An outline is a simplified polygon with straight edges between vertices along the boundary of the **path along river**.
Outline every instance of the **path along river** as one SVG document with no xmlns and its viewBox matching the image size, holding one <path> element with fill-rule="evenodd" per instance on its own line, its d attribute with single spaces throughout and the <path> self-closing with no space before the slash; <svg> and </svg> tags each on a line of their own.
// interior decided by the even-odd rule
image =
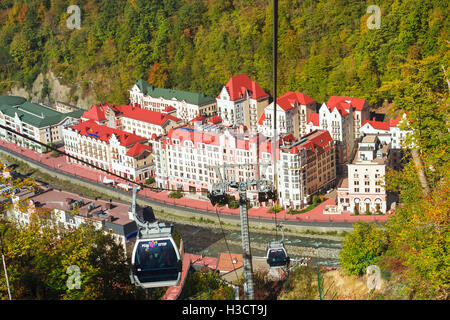
<svg viewBox="0 0 450 320">
<path fill-rule="evenodd" d="M 175 227 L 180 233 L 185 244 L 185 249 L 186 253 L 201 254 L 205 256 L 218 257 L 221 252 L 228 252 L 228 247 L 231 253 L 242 253 L 241 238 L 240 230 L 224 230 L 225 239 L 221 229 L 201 227 L 200 226 L 179 224 L 175 223 Z M 310 257 L 312 265 L 320 265 L 328 267 L 339 267 L 338 255 L 342 244 L 338 237 L 314 236 L 285 235 L 285 246 L 291 258 Z M 250 233 L 252 255 L 256 257 L 262 257 L 266 255 L 266 247 L 268 242 L 281 239 L 280 231 L 276 234 L 259 233 L 251 230 Z"/>
</svg>

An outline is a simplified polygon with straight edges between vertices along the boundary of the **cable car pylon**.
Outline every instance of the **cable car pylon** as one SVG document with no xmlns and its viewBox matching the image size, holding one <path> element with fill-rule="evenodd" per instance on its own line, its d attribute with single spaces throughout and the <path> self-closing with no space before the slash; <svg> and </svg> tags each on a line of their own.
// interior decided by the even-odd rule
<svg viewBox="0 0 450 320">
<path fill-rule="evenodd" d="M 230 199 L 227 193 L 230 187 L 238 190 L 239 196 L 240 217 L 241 227 L 241 234 L 243 254 L 244 293 L 244 300 L 254 300 L 253 279 L 253 273 L 252 258 L 250 242 L 247 203 L 247 190 L 253 186 L 257 186 L 258 194 L 258 200 L 262 202 L 276 199 L 277 194 L 270 181 L 261 179 L 250 179 L 245 182 L 228 181 L 222 178 L 220 169 L 224 169 L 224 175 L 226 175 L 226 168 L 248 168 L 253 166 L 259 169 L 260 166 L 268 166 L 271 164 L 260 164 L 262 163 L 252 164 L 247 163 L 245 164 L 226 164 L 214 166 L 206 166 L 206 168 L 215 169 L 219 182 L 212 185 L 207 193 L 213 207 L 217 204 L 225 205 L 229 203 Z"/>
</svg>

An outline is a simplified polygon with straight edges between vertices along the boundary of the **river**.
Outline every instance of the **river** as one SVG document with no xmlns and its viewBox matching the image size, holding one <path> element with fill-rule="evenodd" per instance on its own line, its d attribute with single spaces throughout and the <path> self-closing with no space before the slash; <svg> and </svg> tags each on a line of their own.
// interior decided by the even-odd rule
<svg viewBox="0 0 450 320">
<path fill-rule="evenodd" d="M 180 233 L 183 239 L 185 246 L 185 253 L 201 254 L 205 256 L 218 257 L 221 252 L 228 252 L 228 248 L 231 253 L 242 253 L 240 230 L 224 230 L 225 236 L 225 240 L 221 229 L 201 227 L 193 225 L 178 224 L 174 223 L 175 227 Z M 342 241 L 333 240 L 318 236 L 299 236 L 285 235 L 285 247 L 288 253 L 291 258 L 310 257 L 310 261 L 312 265 L 320 265 L 328 267 L 339 267 L 338 254 L 342 244 Z M 266 255 L 266 247 L 268 242 L 276 240 L 281 240 L 281 235 L 279 231 L 277 239 L 275 233 L 269 234 L 250 231 L 250 236 L 252 255 L 256 257 L 262 257 Z"/>
</svg>

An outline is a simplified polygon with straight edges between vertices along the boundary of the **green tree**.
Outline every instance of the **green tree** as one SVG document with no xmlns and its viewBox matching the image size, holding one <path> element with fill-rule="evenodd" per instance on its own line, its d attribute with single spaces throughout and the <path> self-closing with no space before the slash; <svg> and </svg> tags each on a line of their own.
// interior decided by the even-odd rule
<svg viewBox="0 0 450 320">
<path fill-rule="evenodd" d="M 340 263 L 343 269 L 350 275 L 362 275 L 368 266 L 377 263 L 381 255 L 386 249 L 388 243 L 386 235 L 384 230 L 371 223 L 359 222 L 354 225 L 352 233 L 349 234 L 345 237 L 342 248 L 339 254 L 340 258 Z"/>
<path fill-rule="evenodd" d="M 234 298 L 234 293 L 233 288 L 221 280 L 218 272 L 213 271 L 206 267 L 199 271 L 196 271 L 188 275 L 185 285 L 185 290 L 182 299 L 209 300 L 230 300 Z"/>
</svg>

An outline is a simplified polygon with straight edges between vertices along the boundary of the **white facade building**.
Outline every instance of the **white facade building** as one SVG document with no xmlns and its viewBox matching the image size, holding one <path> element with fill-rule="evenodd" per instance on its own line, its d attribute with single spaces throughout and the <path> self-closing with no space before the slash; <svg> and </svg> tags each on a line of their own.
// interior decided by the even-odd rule
<svg viewBox="0 0 450 320">
<path fill-rule="evenodd" d="M 383 145 L 376 135 L 368 135 L 363 137 L 358 147 L 358 151 L 352 163 L 348 165 L 348 177 L 343 180 L 340 186 L 337 190 L 338 194 L 338 208 L 341 213 L 346 211 L 357 214 L 372 213 L 384 213 L 390 209 L 390 200 L 386 191 L 383 187 L 386 170 L 390 165 L 390 145 L 387 144 Z"/>
<path fill-rule="evenodd" d="M 241 74 L 231 78 L 222 89 L 216 99 L 218 115 L 222 118 L 224 125 L 244 124 L 252 134 L 257 131 L 257 123 L 266 106 L 268 105 L 269 95 L 263 91 L 261 87 L 256 82 L 251 80 L 246 74 Z"/>
<path fill-rule="evenodd" d="M 277 133 L 292 133 L 296 139 L 308 133 L 306 125 L 307 120 L 311 113 L 315 113 L 316 101 L 303 93 L 297 92 L 286 92 L 284 95 L 277 99 Z M 266 107 L 258 122 L 258 130 L 268 137 L 273 137 L 273 128 L 274 104 L 273 102 Z"/>
<path fill-rule="evenodd" d="M 83 161 L 109 171 L 126 178 L 134 180 L 144 180 L 150 176 L 153 166 L 153 162 L 151 152 L 152 148 L 146 144 L 147 139 L 138 135 L 98 124 L 92 120 L 87 121 L 81 121 L 76 125 L 63 128 L 65 148 L 65 152 Z M 67 161 L 84 165 L 86 164 L 68 157 Z"/>
<path fill-rule="evenodd" d="M 157 88 L 141 79 L 129 90 L 130 94 L 130 104 L 139 104 L 142 108 L 160 112 L 165 112 L 172 107 L 176 109 L 176 117 L 181 119 L 186 122 L 196 117 L 200 114 L 208 116 L 212 116 L 216 114 L 216 100 L 202 93 L 198 93 L 172 89 L 161 88 Z"/>
</svg>

